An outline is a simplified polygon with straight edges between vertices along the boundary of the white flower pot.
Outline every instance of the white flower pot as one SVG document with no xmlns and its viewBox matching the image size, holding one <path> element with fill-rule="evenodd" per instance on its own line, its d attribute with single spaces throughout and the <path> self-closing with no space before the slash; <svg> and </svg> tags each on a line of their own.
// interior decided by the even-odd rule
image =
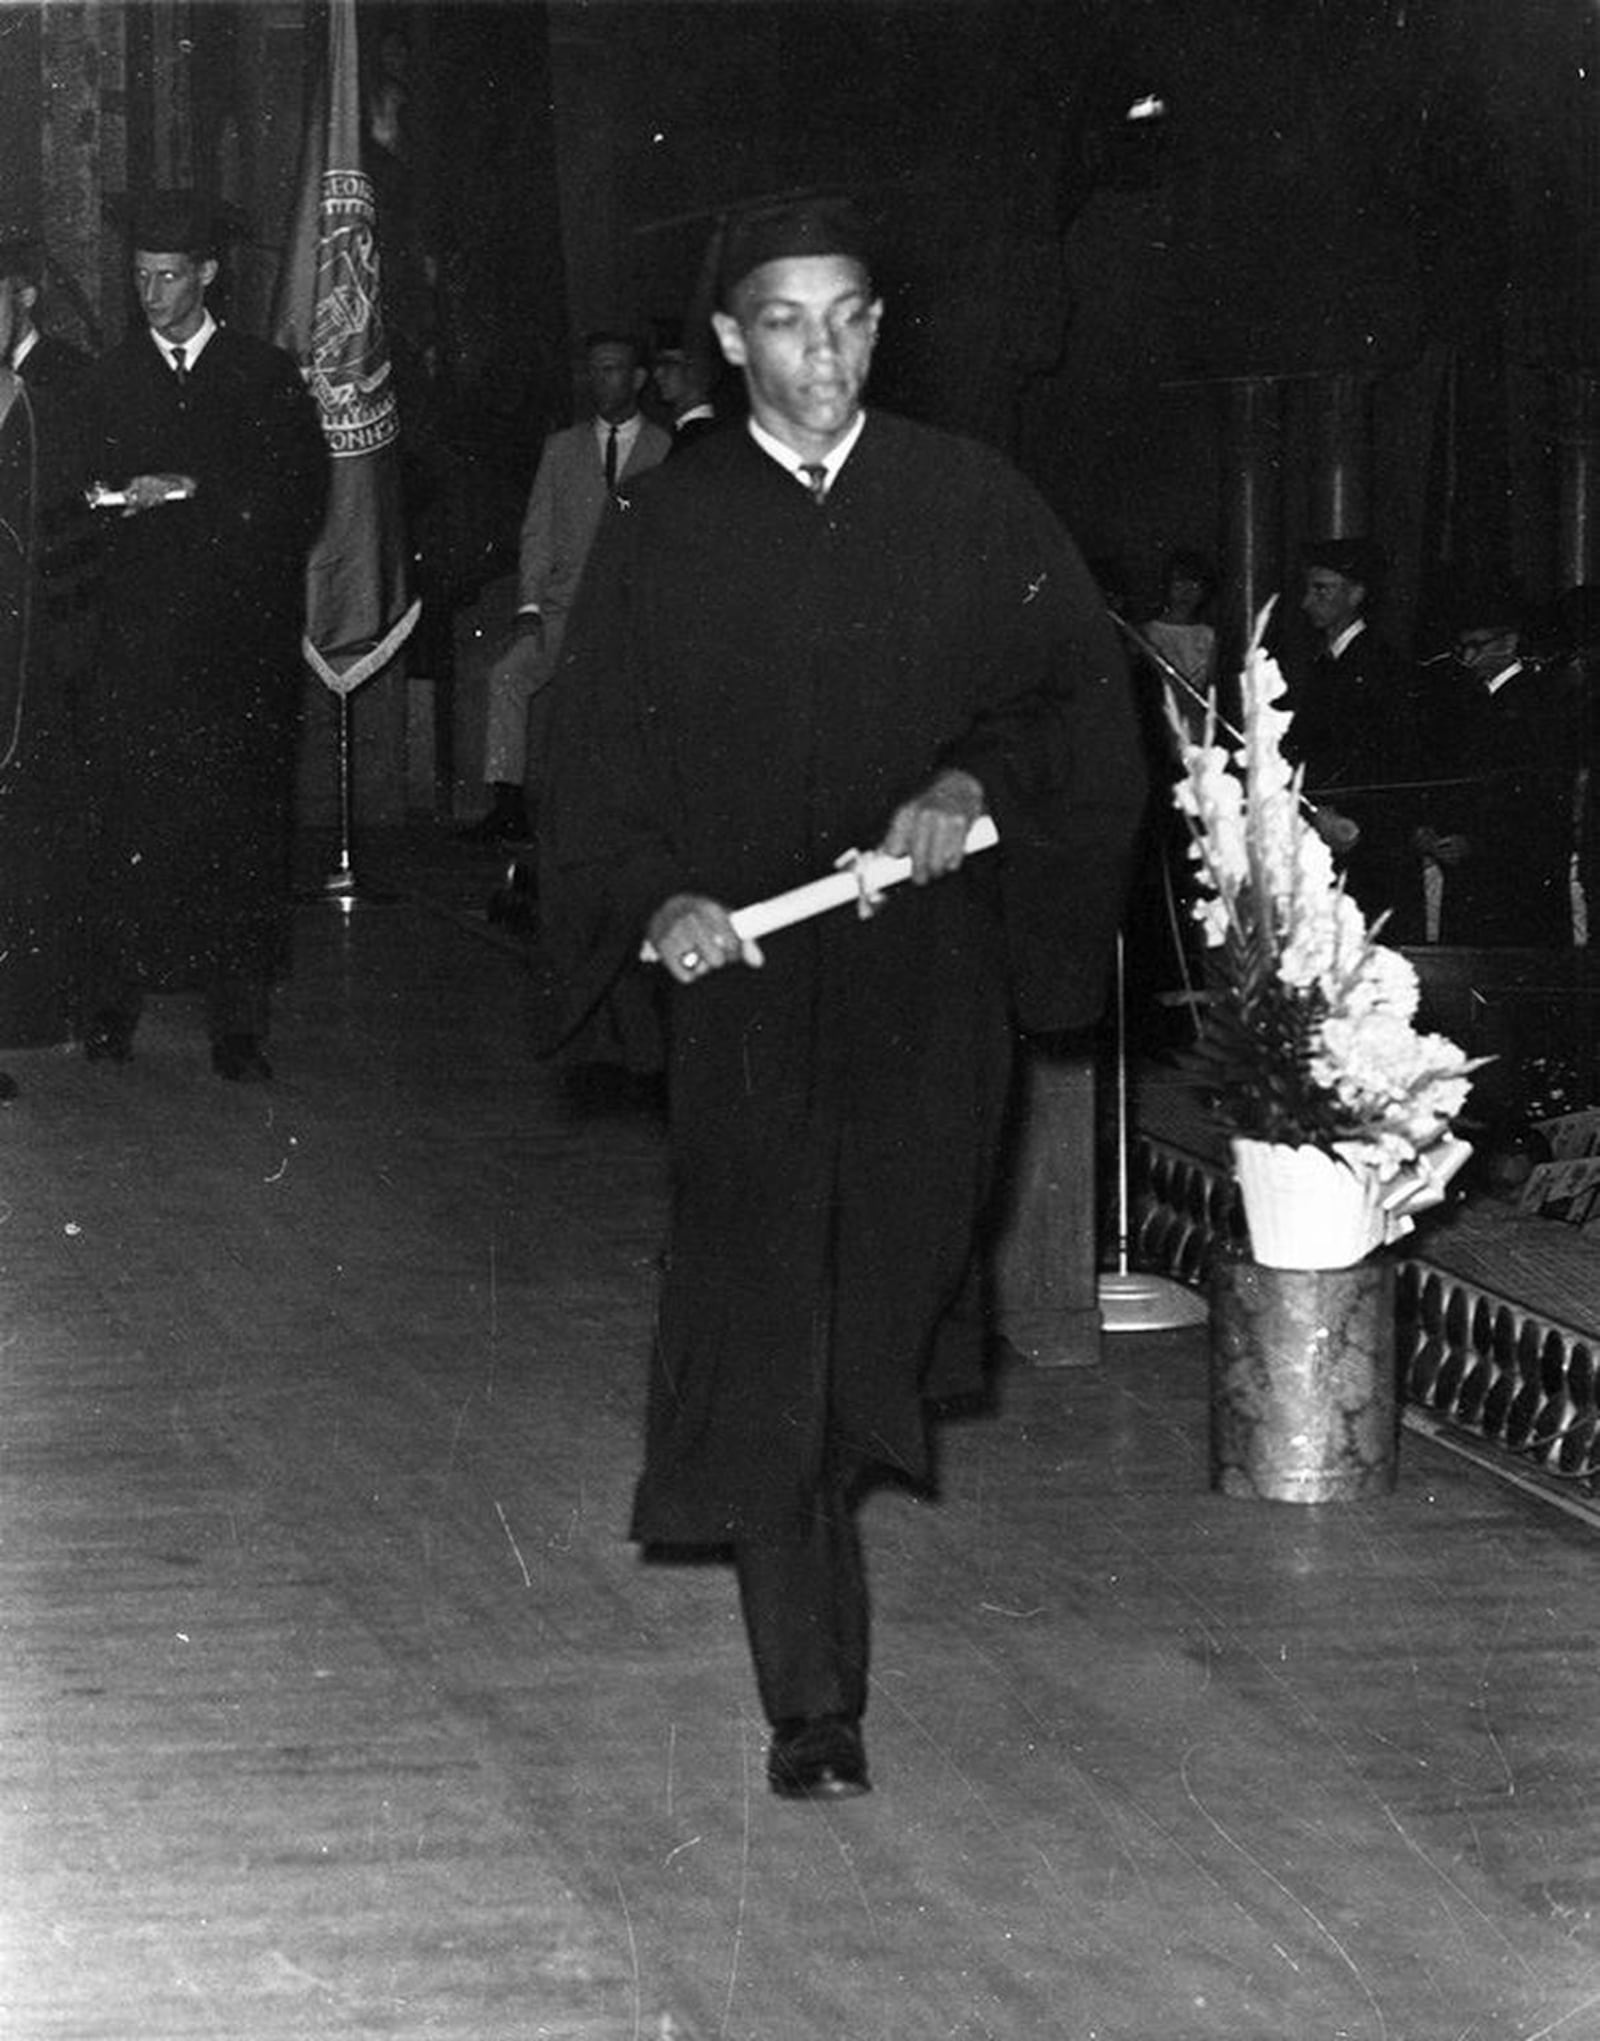
<svg viewBox="0 0 1600 2041">
<path fill-rule="evenodd" d="M 1290 1269 L 1340 1269 L 1354 1266 L 1385 1241 L 1386 1223 L 1377 1181 L 1371 1172 L 1359 1170 L 1316 1148 L 1235 1137 L 1231 1146 L 1254 1259 L 1265 1266 Z"/>
</svg>

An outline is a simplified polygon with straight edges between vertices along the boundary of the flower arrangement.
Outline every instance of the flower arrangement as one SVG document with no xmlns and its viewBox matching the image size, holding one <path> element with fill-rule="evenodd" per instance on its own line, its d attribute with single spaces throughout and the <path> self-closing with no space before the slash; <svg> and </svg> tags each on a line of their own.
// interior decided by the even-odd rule
<svg viewBox="0 0 1600 2041">
<path fill-rule="evenodd" d="M 1214 965 L 1191 1068 L 1234 1141 L 1316 1149 L 1359 1173 L 1373 1189 L 1372 1208 L 1383 1215 L 1374 1244 L 1409 1230 L 1409 1214 L 1442 1200 L 1445 1187 L 1471 1150 L 1451 1133 L 1479 1063 L 1445 1037 L 1416 1030 L 1420 986 L 1409 959 L 1382 944 L 1339 878 L 1302 795 L 1301 774 L 1285 761 L 1281 745 L 1291 722 L 1281 672 L 1261 642 L 1270 606 L 1260 619 L 1242 671 L 1243 741 L 1227 749 L 1213 691 L 1198 740 L 1169 685 L 1166 708 L 1183 767 L 1174 798 L 1189 827 L 1200 892 L 1194 908 Z"/>
</svg>

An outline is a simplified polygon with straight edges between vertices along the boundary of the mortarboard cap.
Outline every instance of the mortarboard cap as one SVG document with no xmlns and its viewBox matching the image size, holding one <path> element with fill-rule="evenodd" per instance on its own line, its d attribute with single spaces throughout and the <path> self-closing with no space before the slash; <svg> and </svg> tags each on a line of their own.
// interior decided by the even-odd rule
<svg viewBox="0 0 1600 2041">
<path fill-rule="evenodd" d="M 1526 629 L 1534 617 L 1534 609 L 1524 591 L 1507 575 L 1490 571 L 1464 575 L 1449 604 L 1449 609 L 1458 630 L 1493 628 Z"/>
<path fill-rule="evenodd" d="M 151 190 L 130 196 L 118 206 L 128 240 L 134 248 L 150 252 L 176 252 L 200 259 L 221 257 L 227 241 L 242 232 L 242 226 L 234 212 L 201 192 L 185 189 Z"/>
<path fill-rule="evenodd" d="M 684 359 L 686 352 L 683 324 L 679 319 L 658 318 L 651 323 L 649 351 L 654 362 Z"/>
<path fill-rule="evenodd" d="M 793 197 L 764 202 L 732 212 L 723 225 L 717 272 L 717 303 L 726 308 L 735 289 L 754 271 L 770 261 L 811 256 L 841 256 L 855 260 L 871 271 L 869 228 L 854 203 L 845 195 L 835 193 Z"/>
<path fill-rule="evenodd" d="M 1308 568 L 1321 568 L 1338 574 L 1365 587 L 1370 595 L 1382 584 L 1387 564 L 1382 550 L 1372 541 L 1362 538 L 1345 537 L 1310 543 L 1303 548 L 1304 565 Z"/>
</svg>

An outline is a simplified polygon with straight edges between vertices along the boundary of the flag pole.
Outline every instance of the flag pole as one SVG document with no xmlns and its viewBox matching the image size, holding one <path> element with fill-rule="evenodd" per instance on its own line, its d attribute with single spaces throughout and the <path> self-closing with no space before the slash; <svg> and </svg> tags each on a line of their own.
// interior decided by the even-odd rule
<svg viewBox="0 0 1600 2041">
<path fill-rule="evenodd" d="M 342 693 L 337 700 L 337 753 L 339 833 L 336 863 L 326 876 L 323 887 L 324 897 L 346 909 L 363 897 L 356 881 L 352 852 L 353 775 L 350 695 Z"/>
<path fill-rule="evenodd" d="M 393 898 L 368 892 L 357 883 L 353 857 L 354 774 L 351 697 L 392 663 L 418 620 L 421 602 L 408 599 L 404 514 L 398 463 L 400 420 L 382 308 L 380 237 L 376 189 L 363 163 L 363 130 L 355 0 L 326 0 L 326 51 L 311 77 L 298 190 L 273 318 L 274 339 L 295 358 L 317 404 L 331 463 L 328 515 L 307 567 L 306 628 L 301 651 L 313 675 L 337 697 L 338 849 L 320 896 L 347 908 L 360 899 Z"/>
</svg>

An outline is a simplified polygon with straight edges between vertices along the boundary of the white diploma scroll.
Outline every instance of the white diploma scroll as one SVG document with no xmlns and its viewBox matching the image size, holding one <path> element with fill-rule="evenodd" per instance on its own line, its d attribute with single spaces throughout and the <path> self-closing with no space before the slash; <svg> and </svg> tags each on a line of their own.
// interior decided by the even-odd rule
<svg viewBox="0 0 1600 2041">
<path fill-rule="evenodd" d="M 850 857 L 840 868 L 816 880 L 733 911 L 729 919 L 740 940 L 753 940 L 842 906 L 873 899 L 883 891 L 910 878 L 911 858 L 874 851 Z M 993 819 L 985 814 L 971 824 L 965 846 L 967 856 L 994 847 L 999 838 Z M 655 949 L 648 941 L 640 951 L 643 961 L 658 961 Z"/>
<path fill-rule="evenodd" d="M 97 482 L 85 490 L 85 499 L 90 509 L 126 508 L 129 502 L 127 491 L 113 489 Z M 165 502 L 186 500 L 195 492 L 189 487 L 184 486 L 165 490 L 160 500 Z"/>
</svg>

